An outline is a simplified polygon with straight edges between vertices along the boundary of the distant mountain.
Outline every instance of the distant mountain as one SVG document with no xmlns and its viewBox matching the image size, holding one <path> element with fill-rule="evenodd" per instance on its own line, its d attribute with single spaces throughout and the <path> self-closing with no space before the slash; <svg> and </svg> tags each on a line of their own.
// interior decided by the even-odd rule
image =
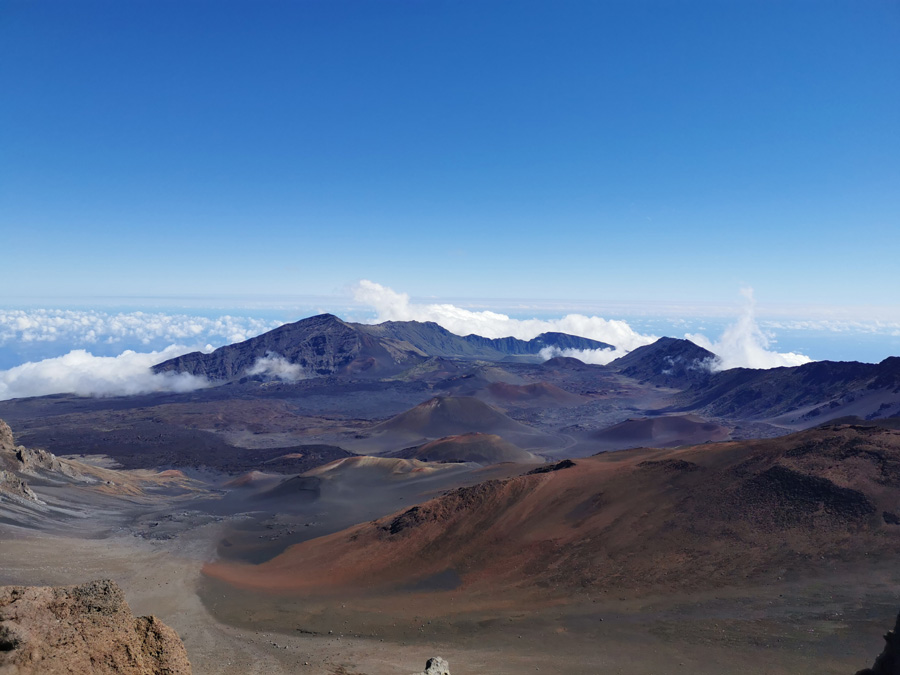
<svg viewBox="0 0 900 675">
<path fill-rule="evenodd" d="M 325 375 L 373 370 L 377 371 L 396 370 L 399 365 L 411 366 L 425 360 L 428 355 L 412 345 L 387 338 L 377 338 L 330 314 L 323 314 L 282 326 L 266 333 L 242 342 L 222 347 L 208 354 L 193 352 L 161 363 L 153 367 L 153 372 L 184 372 L 214 380 L 231 380 L 247 375 L 263 358 L 276 356 L 298 365 L 310 375 Z"/>
<path fill-rule="evenodd" d="M 716 373 L 679 396 L 677 409 L 698 411 L 704 415 L 737 419 L 768 419 L 779 418 L 780 422 L 803 427 L 816 425 L 830 419 L 851 415 L 867 419 L 900 416 L 900 357 L 890 357 L 877 364 L 822 361 L 797 366 L 761 370 L 737 368 Z"/>
<path fill-rule="evenodd" d="M 345 322 L 333 315 L 323 314 L 285 325 L 246 341 L 222 347 L 209 354 L 194 352 L 157 364 L 152 370 L 157 373 L 182 372 L 221 381 L 233 380 L 252 375 L 255 367 L 259 369 L 262 359 L 280 357 L 291 364 L 300 366 L 307 376 L 340 375 L 369 375 L 380 376 L 399 372 L 424 362 L 431 357 L 467 359 L 501 360 L 536 356 L 548 346 L 563 349 L 598 349 L 611 348 L 606 343 L 559 333 L 546 333 L 528 341 L 511 338 L 490 339 L 475 335 L 461 336 L 452 333 L 433 322 L 401 322 L 393 321 L 370 325 Z"/>
<path fill-rule="evenodd" d="M 498 360 L 513 356 L 536 356 L 545 348 L 586 350 L 597 349 L 612 349 L 612 345 L 586 338 L 555 332 L 547 332 L 527 341 L 512 337 L 488 338 L 473 334 L 462 336 L 452 333 L 434 322 L 400 321 L 390 321 L 379 324 L 350 324 L 365 333 L 374 337 L 383 337 L 409 343 L 430 356 Z"/>
<path fill-rule="evenodd" d="M 707 382 L 711 374 L 711 366 L 716 358 L 715 354 L 687 340 L 664 337 L 651 344 L 640 347 L 610 363 L 610 368 L 639 381 L 675 388 L 683 388 L 695 383 Z"/>
</svg>

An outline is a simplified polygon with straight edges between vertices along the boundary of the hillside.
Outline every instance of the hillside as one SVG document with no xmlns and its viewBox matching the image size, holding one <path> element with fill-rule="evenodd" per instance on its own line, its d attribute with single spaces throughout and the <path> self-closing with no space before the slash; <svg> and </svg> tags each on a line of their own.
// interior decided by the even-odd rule
<svg viewBox="0 0 900 675">
<path fill-rule="evenodd" d="M 471 462 L 488 465 L 504 462 L 540 462 L 533 454 L 519 448 L 495 434 L 473 432 L 444 438 L 429 442 L 418 447 L 408 448 L 392 454 L 396 457 L 418 460 L 424 462 Z"/>
<path fill-rule="evenodd" d="M 422 403 L 386 421 L 372 427 L 370 432 L 357 445 L 394 452 L 408 447 L 443 438 L 476 432 L 482 434 L 496 435 L 514 445 L 524 449 L 545 447 L 553 442 L 552 437 L 511 418 L 475 397 L 452 397 L 438 396 Z"/>
<path fill-rule="evenodd" d="M 468 595 L 512 598 L 551 594 L 571 598 L 574 589 L 652 594 L 682 589 L 723 587 L 805 575 L 836 563 L 848 565 L 893 559 L 900 550 L 900 431 L 844 426 L 811 430 L 776 439 L 739 443 L 731 442 L 666 451 L 635 450 L 604 454 L 547 471 L 461 488 L 391 516 L 291 548 L 259 567 L 211 563 L 205 573 L 241 587 L 317 595 L 380 587 L 384 593 L 439 574 L 455 574 Z"/>
<path fill-rule="evenodd" d="M 802 428 L 812 426 L 840 416 L 854 415 L 866 419 L 894 417 L 900 415 L 900 357 L 890 357 L 877 364 L 821 361 L 794 367 L 763 370 L 737 368 L 715 373 L 705 382 L 696 385 L 679 396 L 673 409 L 694 411 L 704 415 L 740 419 L 767 419 Z"/>
</svg>

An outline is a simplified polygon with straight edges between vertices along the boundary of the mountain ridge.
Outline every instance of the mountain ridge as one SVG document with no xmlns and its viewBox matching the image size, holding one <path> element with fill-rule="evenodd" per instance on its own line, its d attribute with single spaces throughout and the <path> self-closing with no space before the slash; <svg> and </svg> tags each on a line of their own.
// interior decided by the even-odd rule
<svg viewBox="0 0 900 675">
<path fill-rule="evenodd" d="M 512 337 L 488 338 L 476 335 L 459 336 L 432 322 L 390 321 L 372 325 L 346 322 L 331 314 L 322 314 L 288 324 L 241 342 L 221 347 L 210 353 L 193 352 L 156 364 L 152 369 L 154 373 L 179 372 L 221 381 L 233 380 L 252 375 L 262 359 L 280 358 L 304 370 L 301 376 L 348 375 L 387 375 L 396 373 L 435 357 L 496 360 L 537 356 L 546 348 L 573 349 L 607 349 L 613 346 L 596 340 L 560 333 L 544 333 L 528 341 Z"/>
</svg>

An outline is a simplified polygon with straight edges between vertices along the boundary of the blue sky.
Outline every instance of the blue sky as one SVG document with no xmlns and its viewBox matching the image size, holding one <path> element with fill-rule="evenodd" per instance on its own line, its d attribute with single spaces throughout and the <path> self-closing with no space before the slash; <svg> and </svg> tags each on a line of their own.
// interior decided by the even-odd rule
<svg viewBox="0 0 900 675">
<path fill-rule="evenodd" d="M 612 302 L 726 302 L 749 284 L 761 303 L 850 307 L 878 305 L 896 309 L 900 235 L 900 3 L 883 1 L 505 1 L 478 0 L 235 2 L 226 1 L 3 2 L 0 8 L 0 224 L 5 254 L 2 287 L 7 300 L 37 297 L 88 301 L 93 296 L 335 295 L 364 277 L 416 296 Z"/>
</svg>

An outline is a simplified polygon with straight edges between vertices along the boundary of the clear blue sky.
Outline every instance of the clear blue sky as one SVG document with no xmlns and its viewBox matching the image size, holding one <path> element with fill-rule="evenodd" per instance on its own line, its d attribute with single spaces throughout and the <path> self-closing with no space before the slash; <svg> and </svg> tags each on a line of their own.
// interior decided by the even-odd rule
<svg viewBox="0 0 900 675">
<path fill-rule="evenodd" d="M 196 1 L 0 1 L 0 229 L 3 253 L 2 293 L 11 296 L 270 294 L 330 294 L 363 277 L 418 296 L 710 301 L 733 300 L 740 285 L 753 285 L 761 302 L 896 305 L 900 264 L 900 2 L 863 0 L 565 1 L 436 0 Z"/>
</svg>

